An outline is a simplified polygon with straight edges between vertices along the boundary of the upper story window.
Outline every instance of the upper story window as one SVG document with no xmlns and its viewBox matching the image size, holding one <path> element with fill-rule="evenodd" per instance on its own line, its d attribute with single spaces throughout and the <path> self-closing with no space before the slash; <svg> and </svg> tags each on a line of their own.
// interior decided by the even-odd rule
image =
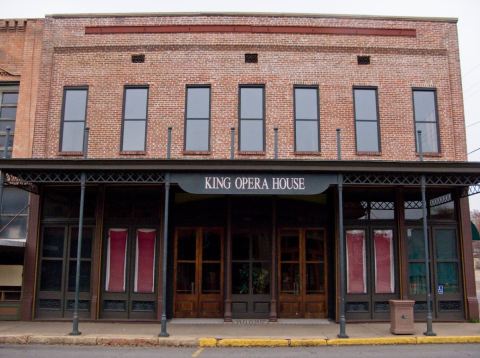
<svg viewBox="0 0 480 358">
<path fill-rule="evenodd" d="M 422 151 L 429 153 L 439 153 L 438 123 L 438 119 L 436 99 L 436 91 L 432 89 L 413 89 L 413 98 L 415 127 L 416 149 L 419 153 L 419 147 L 417 131 L 422 130 Z"/>
<path fill-rule="evenodd" d="M 240 111 L 240 137 L 239 139 L 240 151 L 264 151 L 264 86 L 240 86 Z"/>
<path fill-rule="evenodd" d="M 376 88 L 354 88 L 354 104 L 355 118 L 356 142 L 357 152 L 380 152 L 380 140 L 378 120 L 377 92 Z"/>
<path fill-rule="evenodd" d="M 319 118 L 318 95 L 318 87 L 301 87 L 299 86 L 294 88 L 295 138 L 295 151 L 299 152 L 306 151 L 310 152 L 319 151 Z"/>
<path fill-rule="evenodd" d="M 7 85 L 5 86 L 0 86 L 0 145 L 2 152 L 5 146 L 6 134 L 6 128 L 9 127 L 11 128 L 10 136 L 14 136 L 15 123 L 17 107 L 18 97 L 18 85 Z M 8 147 L 12 147 L 12 139 L 9 140 Z"/>
<path fill-rule="evenodd" d="M 145 151 L 146 135 L 147 110 L 148 102 L 148 87 L 125 87 L 124 96 L 123 126 L 122 139 L 122 151 Z"/>
<path fill-rule="evenodd" d="M 83 142 L 86 114 L 88 89 L 84 87 L 79 88 L 65 88 L 64 93 L 62 119 L 61 151 L 72 151 L 79 152 L 83 150 Z"/>
<path fill-rule="evenodd" d="M 210 114 L 210 87 L 206 86 L 187 86 L 186 103 L 185 144 L 185 150 L 190 151 L 209 151 L 209 136 Z"/>
</svg>

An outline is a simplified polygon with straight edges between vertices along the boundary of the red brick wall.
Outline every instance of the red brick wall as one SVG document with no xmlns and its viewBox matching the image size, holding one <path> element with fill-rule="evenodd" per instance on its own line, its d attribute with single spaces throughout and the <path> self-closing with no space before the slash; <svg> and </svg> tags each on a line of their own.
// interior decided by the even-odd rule
<svg viewBox="0 0 480 358">
<path fill-rule="evenodd" d="M 230 154 L 230 127 L 238 127 L 238 84 L 266 84 L 266 155 L 241 156 L 247 158 L 273 158 L 273 127 L 279 127 L 279 158 L 336 159 L 336 128 L 342 128 L 343 159 L 416 160 L 411 87 L 432 87 L 437 88 L 441 154 L 426 159 L 466 161 L 466 146 L 456 25 L 454 21 L 404 20 L 364 18 L 244 16 L 152 16 L 134 17 L 46 17 L 39 93 L 41 98 L 36 117 L 33 156 L 41 158 L 59 158 L 59 136 L 63 86 L 89 85 L 87 124 L 90 129 L 89 158 L 133 157 L 119 153 L 122 119 L 123 87 L 128 84 L 149 84 L 149 94 L 147 150 L 140 158 L 166 158 L 167 127 L 173 126 L 172 158 L 228 158 Z M 85 26 L 163 25 L 168 24 L 239 24 L 285 26 L 332 26 L 416 29 L 417 37 L 243 33 L 181 33 L 85 35 Z M 211 153 L 206 156 L 184 155 L 183 150 L 185 88 L 186 84 L 211 84 Z M 294 155 L 293 88 L 295 84 L 319 85 L 320 92 L 320 123 L 321 153 L 317 155 Z M 353 85 L 378 86 L 382 155 L 356 155 L 352 91 Z M 244 64 L 244 56 L 246 52 L 259 54 L 259 64 Z M 130 55 L 145 52 L 145 64 L 131 64 Z M 357 65 L 357 55 L 371 55 L 371 65 Z"/>
<path fill-rule="evenodd" d="M 17 108 L 14 143 L 12 157 L 32 157 L 32 152 L 34 125 L 40 64 L 41 60 L 42 39 L 43 33 L 43 20 L 17 20 L 0 20 L 0 83 L 13 82 L 19 82 L 19 98 Z"/>
</svg>

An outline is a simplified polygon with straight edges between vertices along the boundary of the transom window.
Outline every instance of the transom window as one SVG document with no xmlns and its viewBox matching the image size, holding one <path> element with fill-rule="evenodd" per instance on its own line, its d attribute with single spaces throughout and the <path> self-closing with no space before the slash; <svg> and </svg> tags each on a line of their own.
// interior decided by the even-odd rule
<svg viewBox="0 0 480 358">
<path fill-rule="evenodd" d="M 145 151 L 146 133 L 147 112 L 148 94 L 148 87 L 126 87 L 124 94 L 123 130 L 122 137 L 122 151 Z"/>
<path fill-rule="evenodd" d="M 380 152 L 380 147 L 378 120 L 377 97 L 377 92 L 376 88 L 354 88 L 354 102 L 355 116 L 356 142 L 357 152 Z"/>
<path fill-rule="evenodd" d="M 437 114 L 436 91 L 431 89 L 414 89 L 413 92 L 415 126 L 416 149 L 419 153 L 419 147 L 417 131 L 422 130 L 422 151 L 425 152 L 435 153 L 439 152 L 438 133 L 438 121 Z"/>
<path fill-rule="evenodd" d="M 209 151 L 209 136 L 210 114 L 210 87 L 206 86 L 187 86 L 186 105 L 185 142 L 185 150 L 190 151 Z"/>
<path fill-rule="evenodd" d="M 318 98 L 318 88 L 314 87 L 303 87 L 297 86 L 294 89 L 295 125 L 295 151 L 319 151 L 319 121 Z"/>
<path fill-rule="evenodd" d="M 62 118 L 62 128 L 61 151 L 77 151 L 79 152 L 83 150 L 83 140 L 86 116 L 87 100 L 87 95 L 88 91 L 87 88 L 66 88 L 64 91 Z"/>
<path fill-rule="evenodd" d="M 240 141 L 240 151 L 264 151 L 264 86 L 240 86 Z"/>
</svg>

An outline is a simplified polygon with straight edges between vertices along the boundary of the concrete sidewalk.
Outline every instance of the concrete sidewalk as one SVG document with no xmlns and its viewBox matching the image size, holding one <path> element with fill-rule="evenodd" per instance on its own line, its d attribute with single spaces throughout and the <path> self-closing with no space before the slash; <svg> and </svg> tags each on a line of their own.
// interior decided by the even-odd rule
<svg viewBox="0 0 480 358">
<path fill-rule="evenodd" d="M 434 323 L 435 337 L 425 337 L 422 333 L 425 329 L 425 323 L 415 323 L 415 335 L 409 336 L 391 335 L 389 323 L 363 323 L 347 324 L 348 339 L 336 339 L 339 328 L 338 324 L 326 321 L 293 320 L 276 323 L 242 320 L 231 323 L 203 320 L 197 322 L 176 320 L 168 325 L 169 338 L 159 338 L 160 323 L 118 323 L 96 322 L 80 322 L 81 336 L 73 337 L 68 335 L 72 327 L 71 322 L 0 322 L 0 343 L 8 343 L 25 344 L 30 343 L 129 346 L 187 346 L 191 347 L 206 346 L 210 347 L 221 346 L 302 346 L 358 344 L 408 344 L 431 343 L 480 343 L 480 323 Z"/>
</svg>

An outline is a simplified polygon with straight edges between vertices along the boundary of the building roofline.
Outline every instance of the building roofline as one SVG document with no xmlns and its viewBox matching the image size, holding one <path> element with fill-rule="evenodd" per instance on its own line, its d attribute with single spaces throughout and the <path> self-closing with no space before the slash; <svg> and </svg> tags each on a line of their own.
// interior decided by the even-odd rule
<svg viewBox="0 0 480 358">
<path fill-rule="evenodd" d="M 404 16 L 374 15 L 335 14 L 294 13 L 257 12 L 163 12 L 153 12 L 151 13 L 89 13 L 67 14 L 48 14 L 44 17 L 59 18 L 90 18 L 113 17 L 197 17 L 206 16 L 229 17 L 280 17 L 289 18 L 287 17 L 297 18 L 301 17 L 306 18 L 329 18 L 352 19 L 375 20 L 397 20 L 419 22 L 440 22 L 457 23 L 459 18 L 449 17 L 426 17 Z"/>
</svg>

